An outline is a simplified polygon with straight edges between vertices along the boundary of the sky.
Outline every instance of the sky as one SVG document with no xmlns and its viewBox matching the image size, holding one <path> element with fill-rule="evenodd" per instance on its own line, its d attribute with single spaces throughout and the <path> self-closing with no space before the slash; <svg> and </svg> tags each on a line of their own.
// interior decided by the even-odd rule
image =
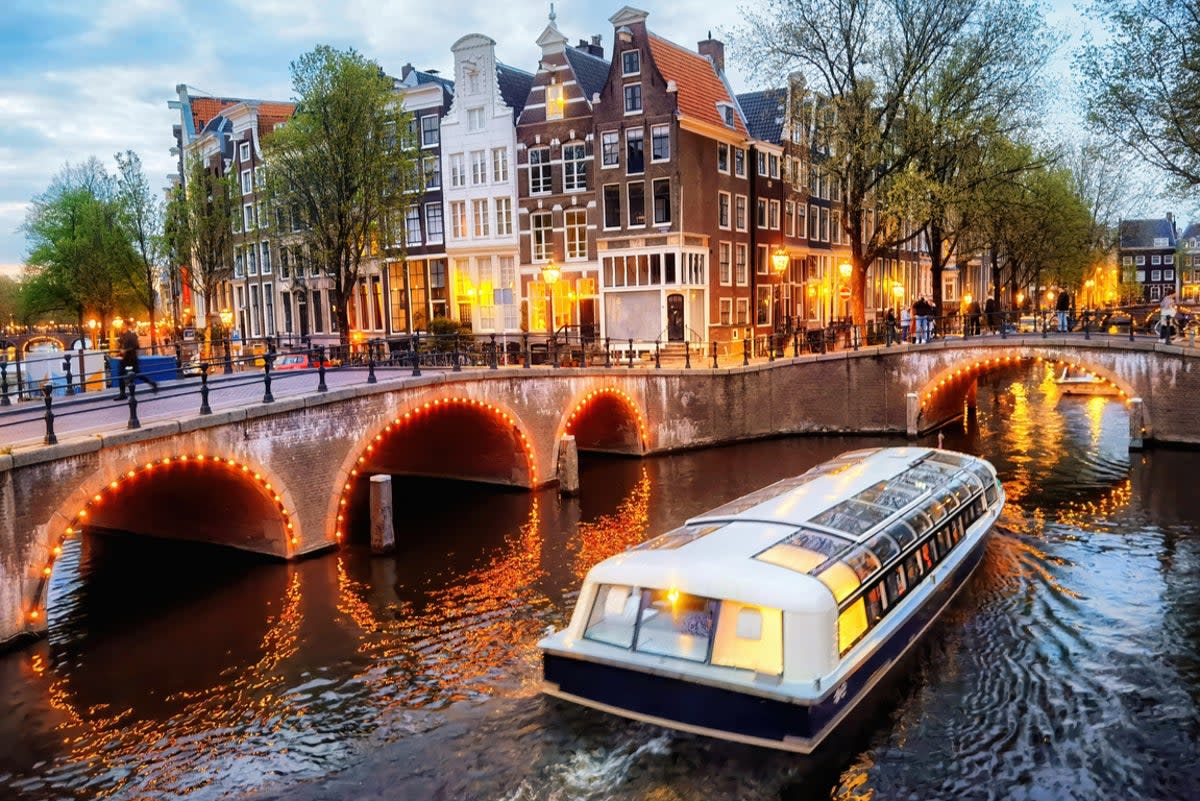
<svg viewBox="0 0 1200 801">
<path fill-rule="evenodd" d="M 174 168 L 172 128 L 179 114 L 166 108 L 180 82 L 212 95 L 278 100 L 291 100 L 289 63 L 318 44 L 357 49 L 397 76 L 405 63 L 453 75 L 450 45 L 467 33 L 484 33 L 496 41 L 499 61 L 533 72 L 540 54 L 534 42 L 548 22 L 549 3 L 538 0 L 504 0 L 502 20 L 491 3 L 474 0 L 340 0 L 58 0 L 7 0 L 0 22 L 0 273 L 15 273 L 28 250 L 20 228 L 31 198 L 42 192 L 61 167 L 95 155 L 112 168 L 114 154 L 130 148 L 140 155 L 153 188 L 165 187 Z M 704 0 L 646 0 L 636 5 L 649 13 L 649 30 L 690 48 L 709 34 L 727 41 L 741 19 L 740 9 L 758 4 Z M 1067 125 L 1073 112 L 1068 53 L 1087 24 L 1068 0 L 1051 0 L 1047 19 L 1068 41 L 1052 63 L 1052 87 Z M 612 27 L 608 20 L 622 5 L 585 0 L 557 0 L 557 27 L 574 42 L 600 33 L 607 54 L 611 53 Z M 757 74 L 727 55 L 727 67 L 736 92 L 778 85 L 778 76 Z"/>
</svg>

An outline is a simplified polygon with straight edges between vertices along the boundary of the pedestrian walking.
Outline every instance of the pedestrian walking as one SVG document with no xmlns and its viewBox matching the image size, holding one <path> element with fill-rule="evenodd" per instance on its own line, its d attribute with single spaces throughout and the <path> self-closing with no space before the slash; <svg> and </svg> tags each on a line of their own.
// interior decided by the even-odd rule
<svg viewBox="0 0 1200 801">
<path fill-rule="evenodd" d="M 897 322 L 894 310 L 888 307 L 885 316 L 885 324 L 886 344 L 889 345 L 899 341 L 898 334 L 896 330 Z"/>
<path fill-rule="evenodd" d="M 118 342 L 122 350 L 122 372 L 131 376 L 131 381 L 136 381 L 140 374 L 138 354 L 140 345 L 138 335 L 134 329 L 129 328 L 120 335 Z M 149 384 L 154 392 L 158 391 L 158 382 L 146 375 L 141 375 L 142 380 Z"/>
<path fill-rule="evenodd" d="M 996 300 L 992 297 L 988 297 L 984 305 L 984 311 L 986 318 L 986 323 L 990 332 L 994 334 L 997 329 L 997 307 Z"/>
<path fill-rule="evenodd" d="M 909 306 L 903 306 L 900 311 L 900 329 L 901 341 L 907 343 L 911 335 L 912 316 Z"/>
</svg>

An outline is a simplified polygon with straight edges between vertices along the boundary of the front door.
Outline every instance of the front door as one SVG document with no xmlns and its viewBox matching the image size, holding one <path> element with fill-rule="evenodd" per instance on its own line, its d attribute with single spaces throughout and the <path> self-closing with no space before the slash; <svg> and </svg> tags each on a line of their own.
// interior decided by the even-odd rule
<svg viewBox="0 0 1200 801">
<path fill-rule="evenodd" d="M 308 337 L 310 333 L 310 329 L 308 309 L 308 300 L 306 291 L 300 291 L 296 293 L 297 307 L 297 316 L 299 324 L 299 333 L 302 339 Z"/>
<path fill-rule="evenodd" d="M 685 337 L 684 312 L 684 296 L 680 294 L 672 294 L 667 297 L 667 339 L 671 342 L 677 342 L 684 341 Z"/>
</svg>

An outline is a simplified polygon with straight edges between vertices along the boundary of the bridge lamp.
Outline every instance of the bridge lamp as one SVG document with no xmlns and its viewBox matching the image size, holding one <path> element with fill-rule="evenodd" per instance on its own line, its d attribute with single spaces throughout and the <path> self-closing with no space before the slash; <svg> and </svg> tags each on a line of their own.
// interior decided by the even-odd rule
<svg viewBox="0 0 1200 801">
<path fill-rule="evenodd" d="M 790 258 L 788 252 L 781 246 L 774 251 L 771 257 L 771 265 L 776 275 L 781 277 L 788 267 L 790 262 Z"/>
<path fill-rule="evenodd" d="M 851 262 L 843 260 L 839 265 L 839 272 L 843 280 L 847 279 L 850 277 L 852 270 Z"/>
<path fill-rule="evenodd" d="M 553 262 L 549 262 L 541 267 L 541 271 L 542 279 L 549 288 L 549 317 L 548 322 L 550 333 L 554 333 L 553 287 L 557 283 L 561 276 L 561 269 Z"/>
<path fill-rule="evenodd" d="M 231 310 L 227 308 L 223 308 L 219 314 L 220 320 L 224 328 L 229 329 L 233 320 L 233 314 Z"/>
</svg>

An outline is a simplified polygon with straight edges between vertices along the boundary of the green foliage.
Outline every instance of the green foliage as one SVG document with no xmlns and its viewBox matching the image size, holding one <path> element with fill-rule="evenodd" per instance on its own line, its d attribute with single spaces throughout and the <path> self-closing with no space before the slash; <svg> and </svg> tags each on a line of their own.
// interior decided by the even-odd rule
<svg viewBox="0 0 1200 801">
<path fill-rule="evenodd" d="M 1151 167 L 1167 171 L 1180 189 L 1193 189 L 1200 184 L 1200 57 L 1200 5 L 1194 0 L 1093 0 L 1088 13 L 1107 28 L 1103 46 L 1090 42 L 1076 57 L 1075 67 L 1083 79 L 1083 99 L 1089 125 L 1102 137 L 1136 153 Z"/>
<path fill-rule="evenodd" d="M 147 311 L 150 324 L 151 344 L 155 344 L 155 317 L 157 293 L 156 275 L 164 253 L 163 226 L 163 204 L 151 189 L 137 154 L 130 149 L 114 156 L 118 166 L 117 181 L 117 197 L 121 211 L 121 221 L 137 258 L 129 264 L 126 279 L 140 306 Z"/>
<path fill-rule="evenodd" d="M 165 226 L 167 247 L 178 257 L 186 253 L 192 282 L 204 295 L 209 326 L 219 324 L 216 303 L 218 285 L 233 275 L 233 223 L 242 214 L 233 175 L 224 175 L 219 169 L 210 167 L 199 157 L 191 157 L 186 166 L 185 192 L 173 198 Z"/>
<path fill-rule="evenodd" d="M 1051 41 L 1036 5 L 1025 0 L 941 0 L 935 3 L 913 3 L 908 0 L 780 0 L 763 13 L 751 12 L 735 46 L 747 60 L 793 76 L 789 125 L 792 141 L 813 155 L 814 168 L 831 175 L 839 192 L 842 223 L 852 253 L 851 304 L 855 320 L 863 323 L 867 267 L 907 247 L 934 220 L 946 236 L 938 244 L 939 258 L 945 259 L 953 245 L 944 240 L 966 228 L 980 160 L 990 146 L 990 138 L 1032 116 L 1037 74 L 1045 62 Z"/>
<path fill-rule="evenodd" d="M 127 277 L 137 258 L 122 219 L 123 211 L 114 180 L 93 157 L 80 165 L 67 165 L 55 176 L 46 192 L 34 199 L 23 227 L 30 248 L 26 258 L 29 274 L 22 290 L 22 315 L 34 318 L 57 314 L 82 324 L 85 314 L 96 314 L 105 324 L 116 311 L 129 305 L 134 298 Z"/>
<path fill-rule="evenodd" d="M 391 79 L 374 63 L 353 50 L 343 51 L 320 45 L 291 64 L 293 88 L 299 104 L 291 120 L 264 140 L 268 193 L 274 206 L 300 226 L 300 234 L 331 280 L 332 303 L 344 343 L 349 336 L 348 302 L 359 279 L 362 260 L 384 253 L 403 257 L 403 221 L 408 192 L 419 189 L 416 142 L 407 136 L 412 117 L 400 107 Z"/>
</svg>

